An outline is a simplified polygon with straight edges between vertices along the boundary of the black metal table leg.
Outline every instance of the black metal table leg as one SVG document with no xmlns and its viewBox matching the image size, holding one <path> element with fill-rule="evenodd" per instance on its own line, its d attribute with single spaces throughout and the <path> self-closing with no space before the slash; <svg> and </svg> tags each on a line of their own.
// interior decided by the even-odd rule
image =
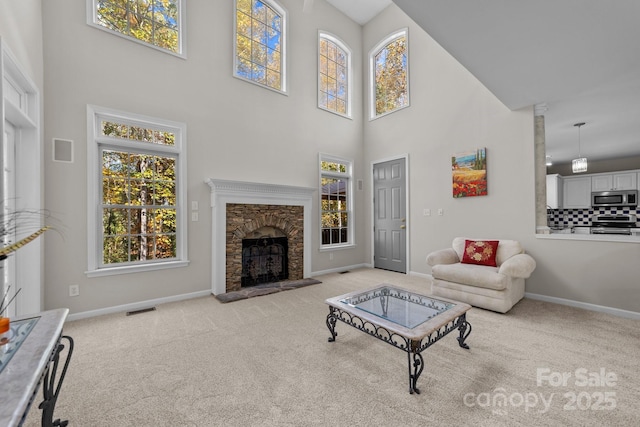
<svg viewBox="0 0 640 427">
<path fill-rule="evenodd" d="M 408 356 L 409 382 L 409 393 L 411 394 L 415 393 L 420 395 L 420 391 L 417 387 L 417 382 L 424 368 L 424 360 L 420 352 L 419 353 L 420 342 L 412 341 L 411 344 L 410 351 L 407 352 Z M 413 364 L 412 361 L 412 357 L 413 359 Z"/>
<path fill-rule="evenodd" d="M 334 307 L 329 306 L 330 311 L 328 315 L 327 314 L 326 324 L 332 336 L 328 338 L 329 343 L 330 342 L 334 342 L 337 335 L 335 328 L 337 320 L 337 316 L 336 316 Z"/>
<path fill-rule="evenodd" d="M 409 394 L 420 394 L 417 384 L 419 378 L 424 369 L 424 361 L 422 352 L 451 332 L 457 329 L 459 333 L 458 342 L 461 348 L 470 349 L 465 342 L 471 332 L 471 326 L 466 320 L 466 313 L 462 313 L 457 317 L 443 324 L 437 329 L 417 340 L 408 338 L 392 329 L 388 329 L 378 323 L 359 316 L 350 311 L 341 309 L 330 305 L 326 320 L 326 324 L 331 334 L 327 341 L 334 342 L 337 336 L 336 325 L 338 320 L 393 346 L 407 353 L 408 362 Z"/>
<path fill-rule="evenodd" d="M 42 418 L 41 423 L 42 427 L 67 427 L 68 421 L 62 421 L 59 419 L 53 420 L 53 415 L 62 384 L 64 380 L 69 363 L 72 355 L 74 344 L 73 339 L 68 336 L 62 336 L 59 341 L 53 355 L 52 361 L 46 369 L 43 379 L 43 390 L 44 400 L 39 406 L 42 411 Z M 56 382 L 57 373 L 60 359 L 60 354 L 65 347 L 62 343 L 62 339 L 66 339 L 69 344 L 68 350 L 62 371 L 60 373 L 57 383 Z"/>
<path fill-rule="evenodd" d="M 462 314 L 460 324 L 458 328 L 459 332 L 459 336 L 457 339 L 459 343 L 460 347 L 467 349 L 470 347 L 465 343 L 466 338 L 470 335 L 472 328 L 470 324 L 466 320 L 466 314 Z"/>
</svg>

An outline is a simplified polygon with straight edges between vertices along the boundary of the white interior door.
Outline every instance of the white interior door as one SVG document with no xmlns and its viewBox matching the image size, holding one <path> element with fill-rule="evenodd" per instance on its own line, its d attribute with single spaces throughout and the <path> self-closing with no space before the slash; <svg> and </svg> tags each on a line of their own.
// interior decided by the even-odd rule
<svg viewBox="0 0 640 427">
<path fill-rule="evenodd" d="M 0 190 L 1 194 L 2 224 L 0 224 L 3 230 L 1 244 L 3 247 L 16 241 L 15 224 L 12 220 L 12 214 L 15 210 L 15 154 L 16 132 L 14 127 L 7 121 L 4 121 L 3 142 L 1 153 L 2 174 L 0 178 L 1 182 Z M 9 291 L 5 303 L 17 292 L 15 270 L 16 272 L 15 256 L 10 256 L 3 261 L 0 261 L 0 267 L 2 270 L 2 297 Z M 3 316 L 13 317 L 16 313 L 16 300 L 7 309 Z"/>
</svg>

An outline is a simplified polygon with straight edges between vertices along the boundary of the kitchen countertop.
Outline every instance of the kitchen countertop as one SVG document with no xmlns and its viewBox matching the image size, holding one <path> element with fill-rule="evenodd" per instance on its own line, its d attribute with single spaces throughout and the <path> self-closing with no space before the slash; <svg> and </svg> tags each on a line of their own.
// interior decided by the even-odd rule
<svg viewBox="0 0 640 427">
<path fill-rule="evenodd" d="M 596 234 L 565 233 L 537 234 L 535 238 L 553 240 L 564 240 L 587 241 L 615 242 L 626 243 L 640 243 L 640 228 L 634 228 L 631 235 Z"/>
</svg>

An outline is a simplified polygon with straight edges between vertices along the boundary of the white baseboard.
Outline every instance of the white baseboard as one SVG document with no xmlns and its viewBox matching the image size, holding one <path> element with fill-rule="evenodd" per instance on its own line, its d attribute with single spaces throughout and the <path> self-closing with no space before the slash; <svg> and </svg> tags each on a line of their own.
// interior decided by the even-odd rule
<svg viewBox="0 0 640 427">
<path fill-rule="evenodd" d="M 616 308 L 566 299 L 538 294 L 529 293 L 525 293 L 526 298 L 575 307 L 592 311 L 601 312 L 625 318 L 640 320 L 640 313 Z M 424 278 L 432 280 L 433 276 L 429 274 L 415 272 L 411 271 L 410 275 Z"/>
<path fill-rule="evenodd" d="M 325 270 L 317 271 L 311 273 L 311 277 L 314 277 L 323 275 L 327 274 L 338 273 L 361 268 L 369 268 L 373 267 L 369 264 L 363 263 L 364 264 L 359 264 L 348 266 L 339 267 L 339 268 Z"/>
<path fill-rule="evenodd" d="M 94 317 L 102 315 L 139 310 L 162 304 L 211 295 L 211 290 L 206 290 L 197 292 L 161 298 L 117 306 L 71 314 L 67 317 L 66 321 L 71 321 Z M 357 265 L 346 266 L 334 269 L 312 272 L 311 277 L 357 269 L 360 268 L 371 268 L 370 264 L 355 264 Z"/>
<path fill-rule="evenodd" d="M 525 293 L 526 298 L 565 305 L 575 307 L 592 311 L 601 312 L 621 317 L 640 320 L 640 313 L 616 308 L 599 305 L 561 298 L 529 293 Z"/>
<path fill-rule="evenodd" d="M 68 321 L 78 320 L 108 314 L 123 312 L 133 311 L 151 307 L 166 303 L 175 302 L 199 297 L 210 296 L 212 291 L 209 288 L 208 290 L 191 293 L 172 296 L 117 306 L 94 310 L 71 314 L 65 319 Z"/>
<path fill-rule="evenodd" d="M 67 317 L 67 321 L 73 321 L 108 314 L 138 310 L 151 307 L 162 304 L 207 296 L 211 295 L 211 289 L 197 292 L 172 296 L 117 306 L 71 314 Z M 566 299 L 531 293 L 525 293 L 526 298 L 575 307 L 592 311 L 601 312 L 621 317 L 640 320 L 640 313 L 621 309 Z M 373 268 L 369 263 L 348 266 L 332 269 L 313 272 L 311 277 L 334 273 L 338 273 L 359 268 Z M 429 279 L 433 278 L 431 274 L 420 273 L 411 271 L 408 275 Z"/>
<path fill-rule="evenodd" d="M 419 277 L 430 280 L 432 279 L 432 275 L 431 274 L 415 272 L 416 271 L 410 271 L 409 274 L 411 276 Z"/>
</svg>

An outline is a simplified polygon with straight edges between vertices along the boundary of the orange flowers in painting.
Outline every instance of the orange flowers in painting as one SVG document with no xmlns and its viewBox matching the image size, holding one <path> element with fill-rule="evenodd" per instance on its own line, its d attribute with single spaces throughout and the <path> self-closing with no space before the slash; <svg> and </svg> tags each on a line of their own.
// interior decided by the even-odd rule
<svg viewBox="0 0 640 427">
<path fill-rule="evenodd" d="M 487 195 L 487 184 L 486 179 L 482 179 L 474 180 L 467 182 L 463 181 L 464 177 L 456 176 L 454 173 L 453 184 L 453 197 L 456 198 L 472 196 L 482 196 Z"/>
</svg>

